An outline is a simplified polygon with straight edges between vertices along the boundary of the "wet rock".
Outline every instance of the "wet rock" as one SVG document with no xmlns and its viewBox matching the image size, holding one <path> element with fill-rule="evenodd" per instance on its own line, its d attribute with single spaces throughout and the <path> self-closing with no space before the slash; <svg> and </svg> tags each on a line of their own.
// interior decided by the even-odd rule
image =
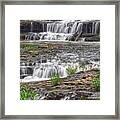
<svg viewBox="0 0 120 120">
<path fill-rule="evenodd" d="M 92 37 L 86 37 L 84 41 L 89 42 L 99 42 L 100 41 L 100 37 L 99 36 L 96 36 Z"/>
</svg>

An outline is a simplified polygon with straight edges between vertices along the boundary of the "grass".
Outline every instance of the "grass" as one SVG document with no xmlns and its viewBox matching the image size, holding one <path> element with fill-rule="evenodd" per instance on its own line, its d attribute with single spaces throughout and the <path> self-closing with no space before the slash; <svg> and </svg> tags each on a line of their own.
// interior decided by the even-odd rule
<svg viewBox="0 0 120 120">
<path fill-rule="evenodd" d="M 92 84 L 96 91 L 100 91 L 100 74 L 98 74 L 93 78 L 92 83 Z"/>
<path fill-rule="evenodd" d="M 39 49 L 39 45 L 33 44 L 21 44 L 20 48 L 21 48 L 20 52 L 23 54 L 24 53 L 31 54 L 33 56 L 37 54 L 38 54 Z"/>
<path fill-rule="evenodd" d="M 66 70 L 68 75 L 72 75 L 76 73 L 77 69 L 77 67 L 73 68 L 75 67 L 68 67 Z"/>
<path fill-rule="evenodd" d="M 37 51 L 39 47 L 38 45 L 32 44 L 22 44 L 21 47 L 22 49 L 23 47 L 24 51 L 28 51 L 26 52 L 33 51 Z"/>
<path fill-rule="evenodd" d="M 51 80 L 52 85 L 55 86 L 59 84 L 60 84 L 61 80 L 60 82 L 60 78 L 58 74 L 53 74 L 53 75 L 50 80 Z"/>
<path fill-rule="evenodd" d="M 20 89 L 20 100 L 35 100 L 36 96 L 37 98 L 38 93 L 34 91 L 30 90 L 25 86 L 21 86 Z"/>
</svg>

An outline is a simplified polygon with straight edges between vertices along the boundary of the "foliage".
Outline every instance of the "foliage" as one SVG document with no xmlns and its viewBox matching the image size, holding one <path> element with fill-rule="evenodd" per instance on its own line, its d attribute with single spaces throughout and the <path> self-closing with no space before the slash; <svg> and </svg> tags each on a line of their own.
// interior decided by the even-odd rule
<svg viewBox="0 0 120 120">
<path fill-rule="evenodd" d="M 80 64 L 79 68 L 82 68 L 82 71 L 85 71 L 85 63 L 84 62 Z"/>
<path fill-rule="evenodd" d="M 94 88 L 98 91 L 100 90 L 100 80 L 99 75 L 95 77 L 94 77 L 92 81 L 92 84 Z"/>
<path fill-rule="evenodd" d="M 38 95 L 37 92 L 30 90 L 26 87 L 25 86 L 21 86 L 20 91 L 20 100 L 30 100 L 28 99 L 34 100 L 37 95 Z"/>
<path fill-rule="evenodd" d="M 59 74 L 53 74 L 53 75 L 50 80 L 51 80 L 52 85 L 55 86 L 59 84 L 60 84 L 60 79 Z"/>
<path fill-rule="evenodd" d="M 98 71 L 100 70 L 96 71 L 95 79 L 96 78 L 100 79 L 100 71 Z"/>
<path fill-rule="evenodd" d="M 72 75 L 76 73 L 77 69 L 77 67 L 73 68 L 75 67 L 68 67 L 66 70 L 68 75 Z"/>
<path fill-rule="evenodd" d="M 39 46 L 34 44 L 24 44 L 20 47 L 24 49 L 24 51 L 28 51 L 26 52 L 31 51 L 37 51 Z"/>
</svg>

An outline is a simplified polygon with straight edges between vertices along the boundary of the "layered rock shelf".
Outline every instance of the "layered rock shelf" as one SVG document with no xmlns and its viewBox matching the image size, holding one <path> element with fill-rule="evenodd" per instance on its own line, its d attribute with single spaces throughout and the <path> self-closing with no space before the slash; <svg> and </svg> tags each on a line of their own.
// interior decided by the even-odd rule
<svg viewBox="0 0 120 120">
<path fill-rule="evenodd" d="M 92 67 L 97 66 L 99 69 L 99 64 L 93 64 L 100 61 L 100 48 L 99 43 L 94 43 L 76 42 L 46 42 L 40 41 L 42 42 L 31 42 L 33 43 L 25 42 L 21 42 L 21 54 L 20 58 L 21 64 L 21 78 L 24 78 L 25 76 L 32 75 L 34 70 L 35 66 L 40 66 L 40 64 L 46 64 L 49 62 L 55 64 L 55 60 L 58 64 L 67 64 L 65 65 L 71 64 L 75 64 L 79 65 L 83 63 L 90 67 L 90 66 Z M 28 47 L 32 46 L 31 47 L 31 48 Z M 32 48 L 33 47 L 35 48 Z"/>
<path fill-rule="evenodd" d="M 37 100 L 99 100 L 100 98 L 100 94 L 99 90 L 97 91 L 92 84 L 92 78 L 99 74 L 99 70 L 90 70 L 92 71 L 88 71 L 75 74 L 76 75 L 69 76 L 63 79 L 61 79 L 61 83 L 59 85 L 55 86 L 52 85 L 50 80 L 45 81 L 31 82 L 25 82 L 20 84 L 22 90 L 22 87 L 25 87 L 30 90 L 34 91 L 39 94 L 34 98 Z"/>
</svg>

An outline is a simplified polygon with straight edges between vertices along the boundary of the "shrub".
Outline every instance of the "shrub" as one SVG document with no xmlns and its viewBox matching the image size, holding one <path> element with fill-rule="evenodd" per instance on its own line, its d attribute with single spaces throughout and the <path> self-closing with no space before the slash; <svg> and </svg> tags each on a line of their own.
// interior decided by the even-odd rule
<svg viewBox="0 0 120 120">
<path fill-rule="evenodd" d="M 76 73 L 77 69 L 77 67 L 73 68 L 74 67 L 68 67 L 66 70 L 68 75 L 72 75 Z"/>
<path fill-rule="evenodd" d="M 51 82 L 53 86 L 55 86 L 59 84 L 60 84 L 60 78 L 58 74 L 54 74 L 51 78 Z"/>
<path fill-rule="evenodd" d="M 30 91 L 27 87 L 23 86 L 19 89 L 21 89 L 20 92 L 20 100 L 30 100 L 28 99 L 34 100 L 37 95 L 38 95 L 37 92 L 31 90 Z"/>
<path fill-rule="evenodd" d="M 92 83 L 93 87 L 98 91 L 100 90 L 100 79 L 96 77 L 94 79 L 93 77 Z"/>
</svg>

